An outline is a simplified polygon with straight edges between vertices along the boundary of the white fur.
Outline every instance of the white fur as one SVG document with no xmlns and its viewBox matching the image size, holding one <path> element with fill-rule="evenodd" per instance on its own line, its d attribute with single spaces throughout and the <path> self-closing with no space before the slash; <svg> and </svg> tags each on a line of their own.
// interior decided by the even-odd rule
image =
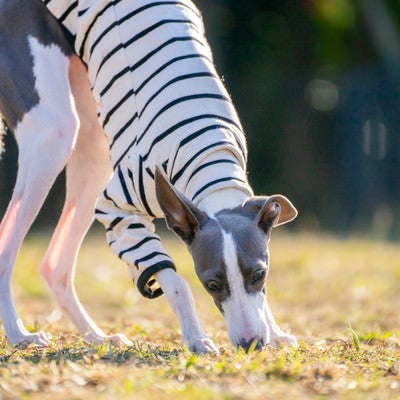
<svg viewBox="0 0 400 400">
<path fill-rule="evenodd" d="M 235 243 L 231 235 L 223 231 L 223 253 L 225 264 L 227 268 L 227 278 L 230 290 L 230 297 L 222 303 L 223 311 L 228 327 L 229 336 L 233 343 L 239 343 L 241 340 L 250 341 L 255 338 L 262 339 L 264 343 L 268 342 L 268 334 L 265 316 L 265 295 L 261 292 L 254 294 L 247 293 L 244 284 L 244 280 L 239 266 Z"/>
<path fill-rule="evenodd" d="M 228 188 L 226 189 L 212 192 L 206 197 L 198 204 L 199 209 L 205 212 L 211 217 L 212 217 L 218 212 L 224 209 L 234 208 L 244 203 L 244 201 L 248 199 L 248 195 L 244 192 L 236 189 L 230 189 Z"/>
<path fill-rule="evenodd" d="M 45 46 L 33 37 L 29 37 L 28 40 L 34 62 L 33 71 L 35 78 L 35 87 L 40 99 L 40 103 L 30 111 L 28 115 L 37 114 L 37 118 L 44 118 L 41 109 L 46 106 L 46 114 L 52 112 L 56 118 L 52 120 L 46 120 L 46 125 L 58 123 L 62 122 L 62 128 L 69 132 L 75 132 L 77 121 L 79 121 L 74 103 L 68 78 L 69 62 L 69 58 L 64 55 L 58 46 L 53 45 Z M 51 81 L 52 74 L 56 74 L 61 77 L 56 83 Z M 20 126 L 27 125 L 22 122 Z M 18 129 L 16 129 L 16 134 L 18 137 Z M 58 99 L 54 103 L 52 99 Z M 72 119 L 69 113 L 73 114 Z"/>
</svg>

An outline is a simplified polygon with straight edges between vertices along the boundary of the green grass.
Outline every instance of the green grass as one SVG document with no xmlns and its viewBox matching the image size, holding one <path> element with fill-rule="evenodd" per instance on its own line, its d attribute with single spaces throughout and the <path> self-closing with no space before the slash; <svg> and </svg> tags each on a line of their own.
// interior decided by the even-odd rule
<svg viewBox="0 0 400 400">
<path fill-rule="evenodd" d="M 31 236 L 22 248 L 13 282 L 14 297 L 20 313 L 29 329 L 43 329 L 50 333 L 52 340 L 50 348 L 42 349 L 33 346 L 23 349 L 13 348 L 5 343 L 4 336 L 0 336 L 0 399 L 155 399 L 302 399 L 400 399 L 400 248 L 393 244 L 355 238 L 345 240 L 321 235 L 289 234 L 278 230 L 273 236 L 270 247 L 272 257 L 268 291 L 269 302 L 278 322 L 283 329 L 290 329 L 298 338 L 301 347 L 273 349 L 247 354 L 232 349 L 229 343 L 224 321 L 197 281 L 190 258 L 182 244 L 169 236 L 165 237 L 167 247 L 177 262 L 179 271 L 189 282 L 195 296 L 199 314 L 206 330 L 221 349 L 220 356 L 195 356 L 180 346 L 180 329 L 176 318 L 163 298 L 151 301 L 143 299 L 133 287 L 125 267 L 108 249 L 102 234 L 93 234 L 85 241 L 79 260 L 77 275 L 77 290 L 88 311 L 106 332 L 123 332 L 134 341 L 133 347 L 113 348 L 107 344 L 97 347 L 84 344 L 75 329 L 59 312 L 49 292 L 36 271 L 49 237 Z"/>
</svg>

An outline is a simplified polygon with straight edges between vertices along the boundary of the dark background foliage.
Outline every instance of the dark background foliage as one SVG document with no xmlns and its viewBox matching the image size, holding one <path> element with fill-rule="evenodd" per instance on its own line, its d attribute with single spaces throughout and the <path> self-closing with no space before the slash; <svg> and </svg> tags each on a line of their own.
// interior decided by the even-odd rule
<svg viewBox="0 0 400 400">
<path fill-rule="evenodd" d="M 271 194 L 277 192 L 288 195 L 302 213 L 292 228 L 330 231 L 343 234 L 354 233 L 371 233 L 384 239 L 400 237 L 400 106 L 400 3 L 396 0 L 262 0 L 196 0 L 203 13 L 209 41 L 213 49 L 215 62 L 236 105 L 248 138 L 250 180 L 257 193 Z M 0 213 L 4 212 L 14 184 L 16 163 L 16 147 L 11 135 L 6 136 L 7 151 L 0 162 Z M 63 198 L 63 177 L 56 184 L 40 216 L 37 227 L 45 225 L 59 213 Z"/>
</svg>

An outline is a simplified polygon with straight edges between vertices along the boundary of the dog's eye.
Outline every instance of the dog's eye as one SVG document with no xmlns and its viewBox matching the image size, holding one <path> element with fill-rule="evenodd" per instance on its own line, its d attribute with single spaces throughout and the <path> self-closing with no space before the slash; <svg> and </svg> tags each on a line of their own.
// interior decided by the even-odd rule
<svg viewBox="0 0 400 400">
<path fill-rule="evenodd" d="M 266 275 L 266 270 L 264 269 L 257 269 L 252 275 L 252 283 L 253 285 L 258 283 L 264 279 Z"/>
<path fill-rule="evenodd" d="M 215 292 L 220 291 L 222 289 L 222 285 L 219 281 L 215 280 L 209 280 L 205 282 L 205 284 L 208 289 L 209 290 Z"/>
</svg>

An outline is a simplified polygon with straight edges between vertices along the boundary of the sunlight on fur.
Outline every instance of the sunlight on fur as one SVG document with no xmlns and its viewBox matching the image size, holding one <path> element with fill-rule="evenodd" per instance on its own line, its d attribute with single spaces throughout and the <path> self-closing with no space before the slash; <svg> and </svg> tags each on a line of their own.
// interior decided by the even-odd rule
<svg viewBox="0 0 400 400">
<path fill-rule="evenodd" d="M 4 138 L 6 131 L 6 127 L 5 123 L 2 118 L 1 113 L 0 116 L 0 160 L 2 155 L 2 154 L 4 150 Z"/>
</svg>

